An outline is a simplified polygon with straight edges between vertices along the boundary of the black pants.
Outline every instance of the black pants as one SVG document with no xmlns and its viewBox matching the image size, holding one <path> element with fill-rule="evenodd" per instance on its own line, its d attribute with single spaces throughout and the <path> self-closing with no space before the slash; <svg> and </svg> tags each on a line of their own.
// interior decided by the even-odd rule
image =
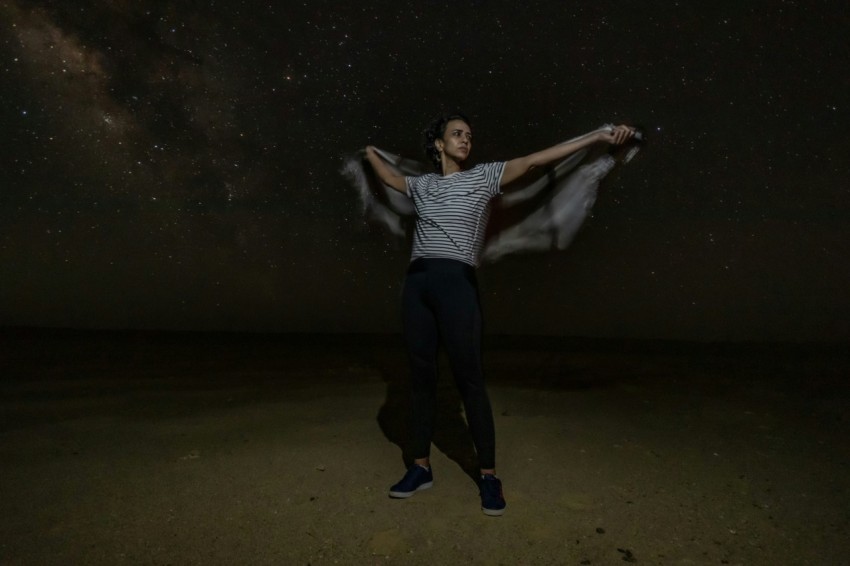
<svg viewBox="0 0 850 566">
<path fill-rule="evenodd" d="M 421 258 L 411 263 L 407 273 L 403 293 L 403 310 L 404 330 L 412 371 L 412 457 L 417 458 L 429 457 L 436 410 L 437 357 L 440 341 L 446 351 L 455 381 L 463 401 L 468 424 L 482 469 L 495 468 L 495 436 L 492 412 L 484 381 L 481 362 L 481 343 L 482 321 L 475 270 L 472 266 L 456 260 Z"/>
</svg>

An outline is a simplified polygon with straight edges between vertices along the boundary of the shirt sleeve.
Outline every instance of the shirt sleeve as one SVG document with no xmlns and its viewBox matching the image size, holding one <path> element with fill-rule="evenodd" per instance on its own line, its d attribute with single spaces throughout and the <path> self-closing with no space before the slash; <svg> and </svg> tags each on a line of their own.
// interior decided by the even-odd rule
<svg viewBox="0 0 850 566">
<path fill-rule="evenodd" d="M 483 165 L 489 193 L 494 197 L 502 194 L 501 187 L 501 180 L 506 166 L 506 162 L 492 162 Z"/>
<path fill-rule="evenodd" d="M 404 178 L 406 191 L 406 195 L 411 198 L 413 197 L 414 187 L 418 177 L 405 176 Z"/>
</svg>

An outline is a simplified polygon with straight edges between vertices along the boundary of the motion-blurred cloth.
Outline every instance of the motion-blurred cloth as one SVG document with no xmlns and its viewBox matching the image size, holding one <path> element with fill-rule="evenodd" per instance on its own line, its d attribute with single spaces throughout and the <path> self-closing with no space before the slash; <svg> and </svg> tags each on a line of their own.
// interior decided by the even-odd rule
<svg viewBox="0 0 850 566">
<path fill-rule="evenodd" d="M 619 159 L 608 153 L 609 145 L 595 144 L 569 156 L 556 164 L 535 169 L 503 189 L 503 194 L 494 200 L 481 262 L 495 262 L 506 255 L 514 253 L 566 249 L 590 212 L 595 201 L 600 181 L 619 163 L 628 163 L 641 146 L 632 144 L 620 149 L 623 156 Z M 380 181 L 365 157 L 365 149 L 345 160 L 342 172 L 358 191 L 364 213 L 368 219 L 384 226 L 395 236 L 404 237 L 409 235 L 415 213 L 412 200 L 406 195 L 391 188 Z M 377 153 L 398 175 L 415 176 L 433 172 L 433 167 L 378 149 Z M 607 124 L 599 130 L 610 130 L 611 126 Z"/>
</svg>

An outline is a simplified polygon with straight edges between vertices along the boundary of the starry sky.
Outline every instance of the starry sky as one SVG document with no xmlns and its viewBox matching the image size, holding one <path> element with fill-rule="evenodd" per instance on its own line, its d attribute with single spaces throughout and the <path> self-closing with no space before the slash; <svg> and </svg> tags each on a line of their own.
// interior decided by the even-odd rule
<svg viewBox="0 0 850 566">
<path fill-rule="evenodd" d="M 562 252 L 511 257 L 479 269 L 487 333 L 700 340 L 850 340 L 850 269 L 848 165 L 848 10 L 840 1 L 670 2 L 519 2 L 502 0 L 397 2 L 247 1 L 170 2 L 0 0 L 0 325 L 280 332 L 395 332 L 400 330 L 399 297 L 409 250 L 363 219 L 356 193 L 339 173 L 343 158 L 368 144 L 422 160 L 421 130 L 439 111 L 461 109 L 473 118 L 475 162 L 517 157 L 611 122 L 642 124 L 649 140 L 637 158 L 605 179 L 592 216 L 570 248 Z"/>
</svg>

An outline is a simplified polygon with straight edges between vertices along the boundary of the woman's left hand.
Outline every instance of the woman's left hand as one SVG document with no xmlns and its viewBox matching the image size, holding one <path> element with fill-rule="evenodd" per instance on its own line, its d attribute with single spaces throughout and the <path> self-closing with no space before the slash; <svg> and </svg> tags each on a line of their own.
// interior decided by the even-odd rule
<svg viewBox="0 0 850 566">
<path fill-rule="evenodd" d="M 634 128 L 624 125 L 618 125 L 606 132 L 601 132 L 602 140 L 613 145 L 619 145 L 626 142 L 633 136 L 635 131 Z"/>
</svg>

